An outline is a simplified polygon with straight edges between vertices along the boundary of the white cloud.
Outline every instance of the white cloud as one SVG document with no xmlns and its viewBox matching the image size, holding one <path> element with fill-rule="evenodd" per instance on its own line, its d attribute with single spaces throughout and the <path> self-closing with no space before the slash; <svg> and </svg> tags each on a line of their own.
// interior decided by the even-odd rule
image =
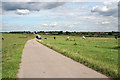
<svg viewBox="0 0 120 80">
<path fill-rule="evenodd" d="M 30 13 L 30 11 L 26 9 L 18 9 L 17 8 L 16 13 L 20 15 L 25 15 Z"/>
<path fill-rule="evenodd" d="M 55 27 L 57 24 L 57 22 L 53 22 L 55 23 L 51 23 L 50 26 L 51 27 Z"/>
<path fill-rule="evenodd" d="M 36 2 L 32 1 L 34 2 L 2 2 L 2 8 L 1 6 L 2 10 L 3 12 L 4 10 L 4 14 L 7 14 L 11 12 L 21 15 L 21 13 L 24 14 L 24 11 L 20 12 L 22 11 L 19 11 L 20 10 L 29 10 L 29 12 L 34 12 L 34 11 L 38 12 L 42 10 L 50 10 L 56 8 L 65 4 L 64 2 Z M 18 10 L 18 13 L 16 11 Z"/>
<path fill-rule="evenodd" d="M 103 24 L 109 24 L 111 22 L 106 21 L 104 22 L 101 23 Z"/>
<path fill-rule="evenodd" d="M 55 27 L 57 24 L 57 22 L 52 22 L 54 23 L 46 24 L 46 23 L 41 25 L 45 26 L 43 27 L 49 27 L 47 26 L 51 27 Z"/>
<path fill-rule="evenodd" d="M 92 11 L 95 12 L 99 11 L 103 12 L 107 12 L 108 10 L 109 9 L 105 6 L 100 7 L 102 6 L 96 6 L 94 7 L 93 7 Z"/>
<path fill-rule="evenodd" d="M 62 2 L 48 2 L 50 3 L 44 2 L 3 2 L 2 5 L 3 10 L 8 11 L 13 11 L 19 9 L 26 9 L 32 11 L 38 11 L 46 9 L 52 9 L 62 5 L 64 5 L 64 3 Z"/>
<path fill-rule="evenodd" d="M 48 24 L 43 24 L 43 26 L 48 26 Z"/>
<path fill-rule="evenodd" d="M 50 30 L 48 29 L 53 30 L 51 29 L 58 30 L 71 30 L 75 31 L 74 30 L 78 31 L 83 30 L 87 30 L 85 31 L 92 30 L 90 31 L 94 30 L 98 31 L 101 30 L 101 32 L 103 27 L 106 31 L 108 29 L 105 29 L 108 25 L 110 28 L 116 26 L 117 21 L 117 17 L 115 17 L 114 18 L 113 13 L 109 12 L 112 11 L 112 7 L 114 9 L 118 9 L 113 7 L 117 5 L 113 4 L 115 5 L 108 3 L 104 3 L 104 6 L 103 3 L 99 4 L 98 6 L 94 6 L 94 8 L 93 9 L 97 11 L 95 12 L 91 13 L 90 9 L 92 8 L 90 6 L 89 8 L 89 3 L 84 5 L 84 3 L 82 6 L 80 2 L 80 5 L 76 5 L 76 3 L 73 3 L 73 5 L 68 5 L 71 3 L 65 4 L 65 5 L 57 7 L 57 8 L 52 9 L 48 10 L 47 8 L 47 10 L 43 10 L 42 7 L 40 9 L 42 10 L 38 11 L 35 11 L 40 8 L 33 8 L 27 7 L 27 9 L 23 9 L 22 10 L 25 10 L 23 11 L 22 11 L 23 13 L 26 10 L 30 10 L 28 11 L 32 13 L 31 14 L 23 16 L 19 16 L 16 14 L 20 19 L 18 20 L 21 20 L 26 19 L 24 20 L 25 22 L 23 24 L 29 25 L 38 26 L 39 30 Z M 33 22 L 32 21 L 32 20 L 38 22 L 37 24 L 26 24 L 27 23 Z M 26 18 L 30 18 L 33 19 L 29 22 L 27 21 Z M 15 14 L 10 13 L 12 14 L 12 17 L 15 17 Z M 33 29 L 31 30 L 38 30 L 35 28 Z M 43 3 L 40 3 L 41 6 L 42 6 Z M 21 13 L 21 10 L 21 8 L 18 8 L 20 10 Z M 92 13 L 98 13 L 96 14 L 98 15 L 94 14 Z M 8 9 L 7 11 L 11 10 L 7 8 Z M 14 10 L 18 9 L 16 8 Z M 95 4 L 97 3 L 92 3 Z M 109 6 L 112 5 L 111 7 Z M 110 16 L 107 15 L 109 14 Z M 16 20 L 17 21 L 18 17 Z M 115 11 L 114 13 L 116 13 Z M 10 14 L 9 12 L 8 14 Z M 11 22 L 10 24 L 12 24 Z M 19 24 L 21 24 L 20 22 Z M 47 6 L 47 3 L 46 4 Z M 85 6 L 87 7 L 84 7 Z M 95 28 L 92 28 L 93 27 Z"/>
<path fill-rule="evenodd" d="M 110 16 L 117 17 L 118 15 L 118 4 L 115 2 L 104 2 L 104 6 L 96 6 L 92 8 L 91 12 L 94 13 L 99 14 L 105 16 Z"/>
</svg>

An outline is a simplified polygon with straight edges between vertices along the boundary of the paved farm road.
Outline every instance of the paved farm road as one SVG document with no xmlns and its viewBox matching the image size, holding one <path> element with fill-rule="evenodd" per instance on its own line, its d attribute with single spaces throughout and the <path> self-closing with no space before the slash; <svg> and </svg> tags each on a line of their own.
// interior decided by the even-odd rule
<svg viewBox="0 0 120 80">
<path fill-rule="evenodd" d="M 23 48 L 23 53 L 21 62 L 20 67 L 18 74 L 17 73 L 18 78 L 107 78 L 107 77 L 87 67 L 79 63 L 74 61 L 71 59 L 64 56 L 59 53 L 54 51 L 43 45 L 39 43 L 34 39 L 30 40 L 26 43 L 24 50 Z"/>
</svg>

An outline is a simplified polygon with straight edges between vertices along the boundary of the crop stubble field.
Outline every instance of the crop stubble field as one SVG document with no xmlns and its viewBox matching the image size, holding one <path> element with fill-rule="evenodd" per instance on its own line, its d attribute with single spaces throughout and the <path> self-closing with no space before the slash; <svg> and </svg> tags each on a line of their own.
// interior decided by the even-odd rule
<svg viewBox="0 0 120 80">
<path fill-rule="evenodd" d="M 68 41 L 66 41 L 67 36 L 65 35 L 55 35 L 56 36 L 56 40 L 53 39 L 54 35 L 42 35 L 41 34 L 42 40 L 38 40 L 37 38 L 37 41 L 58 52 L 59 52 L 64 55 L 70 58 L 87 66 L 95 70 L 108 76 L 109 77 L 114 77 L 112 78 L 118 77 L 118 40 L 113 39 L 115 38 L 109 37 L 105 38 L 101 37 L 87 37 L 86 40 L 82 40 L 82 37 L 78 36 L 70 36 L 70 40 Z M 48 39 L 43 39 L 43 38 L 47 38 Z"/>
</svg>

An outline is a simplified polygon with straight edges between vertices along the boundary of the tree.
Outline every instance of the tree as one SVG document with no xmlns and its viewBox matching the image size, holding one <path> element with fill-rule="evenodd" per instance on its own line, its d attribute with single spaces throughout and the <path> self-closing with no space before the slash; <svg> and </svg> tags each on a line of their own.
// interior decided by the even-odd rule
<svg viewBox="0 0 120 80">
<path fill-rule="evenodd" d="M 59 33 L 58 31 L 58 35 L 63 34 L 63 31 L 60 31 Z"/>
<path fill-rule="evenodd" d="M 66 35 L 70 35 L 70 32 L 66 31 Z"/>
<path fill-rule="evenodd" d="M 112 32 L 109 32 L 108 35 L 112 35 Z"/>
</svg>

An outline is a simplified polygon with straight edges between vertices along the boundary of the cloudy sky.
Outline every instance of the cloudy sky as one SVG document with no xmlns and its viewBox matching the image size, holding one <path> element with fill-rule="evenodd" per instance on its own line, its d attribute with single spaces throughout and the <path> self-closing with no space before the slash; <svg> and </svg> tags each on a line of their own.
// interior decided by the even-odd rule
<svg viewBox="0 0 120 80">
<path fill-rule="evenodd" d="M 2 10 L 2 31 L 22 31 L 26 30 L 33 31 L 62 31 L 60 30 L 65 31 L 101 31 L 117 31 L 118 29 L 118 3 L 116 2 L 2 2 L 1 8 L 0 10 Z"/>
</svg>

